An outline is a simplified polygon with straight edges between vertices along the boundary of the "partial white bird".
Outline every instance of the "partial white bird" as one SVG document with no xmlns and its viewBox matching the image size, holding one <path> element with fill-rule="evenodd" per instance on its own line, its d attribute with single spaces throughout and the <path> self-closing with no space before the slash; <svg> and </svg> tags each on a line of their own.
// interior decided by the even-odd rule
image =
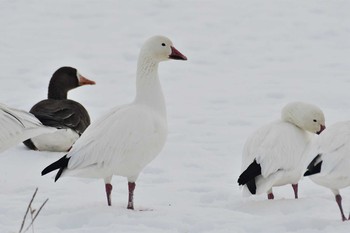
<svg viewBox="0 0 350 233">
<path fill-rule="evenodd" d="M 136 98 L 132 103 L 114 108 L 110 112 L 88 127 L 81 137 L 76 142 L 67 155 L 47 167 L 42 172 L 42 176 L 54 170 L 59 169 L 55 181 L 62 176 L 73 176 L 104 179 L 108 205 L 111 205 L 111 193 L 112 189 L 111 180 L 113 175 L 117 175 L 127 177 L 129 192 L 129 201 L 127 207 L 129 209 L 134 209 L 133 196 L 136 181 L 143 168 L 155 158 L 159 154 L 165 143 L 167 135 L 167 128 L 166 109 L 165 102 L 158 75 L 158 63 L 169 59 L 184 60 L 188 59 L 175 48 L 172 42 L 167 38 L 163 36 L 154 36 L 146 41 L 142 47 L 139 56 L 137 68 L 136 87 Z"/>
<path fill-rule="evenodd" d="M 52 133 L 56 131 L 56 129 L 51 127 L 47 127 L 42 124 L 35 116 L 27 112 L 9 107 L 3 104 L 0 104 L 0 153 L 11 147 L 29 138 L 48 133 Z"/>
<path fill-rule="evenodd" d="M 304 172 L 303 167 L 305 160 L 304 152 L 308 145 L 311 139 L 313 134 L 320 134 L 325 128 L 325 120 L 323 112 L 316 106 L 301 102 L 293 102 L 288 104 L 283 108 L 280 120 L 271 123 L 257 130 L 247 141 L 244 147 L 242 159 L 242 173 L 239 177 L 238 181 L 239 185 L 244 185 L 243 190 L 245 194 L 256 194 L 267 193 L 268 199 L 275 199 L 271 187 L 292 184 L 294 192 L 295 198 L 298 199 L 298 182 L 301 178 Z"/>
<path fill-rule="evenodd" d="M 310 176 L 311 180 L 320 185 L 329 188 L 334 193 L 336 201 L 340 210 L 342 219 L 343 221 L 350 220 L 350 215 L 346 219 L 342 206 L 342 198 L 339 190 L 346 187 L 350 186 L 350 121 L 336 123 L 328 128 L 316 139 L 311 150 L 314 158 L 308 166 L 304 176 Z"/>
</svg>

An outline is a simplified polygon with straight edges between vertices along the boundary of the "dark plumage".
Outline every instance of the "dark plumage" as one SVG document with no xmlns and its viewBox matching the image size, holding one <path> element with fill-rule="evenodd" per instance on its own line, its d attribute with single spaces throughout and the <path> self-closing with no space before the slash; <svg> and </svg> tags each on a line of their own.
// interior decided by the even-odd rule
<svg viewBox="0 0 350 233">
<path fill-rule="evenodd" d="M 59 179 L 63 171 L 67 168 L 68 164 L 70 158 L 67 158 L 67 155 L 66 155 L 62 157 L 62 158 L 51 164 L 44 169 L 43 170 L 41 174 L 42 176 L 55 170 L 59 169 L 55 177 L 55 182 Z"/>
<path fill-rule="evenodd" d="M 320 173 L 322 164 L 322 160 L 320 161 L 319 161 L 321 154 L 318 154 L 310 163 L 307 168 L 307 170 L 304 174 L 304 176 L 309 176 L 315 174 Z"/>
<path fill-rule="evenodd" d="M 90 84 L 91 85 L 96 83 L 89 80 L 80 75 L 76 69 L 71 67 L 60 67 L 53 75 L 50 81 L 48 89 L 48 99 L 43 100 L 33 106 L 29 112 L 34 115 L 45 125 L 61 129 L 70 129 L 77 133 L 80 136 L 90 124 L 90 118 L 86 109 L 79 103 L 75 101 L 67 99 L 67 95 L 68 91 L 79 86 Z M 23 143 L 31 149 L 35 150 L 39 149 L 31 139 L 29 139 Z M 48 145 L 51 142 L 47 142 Z"/>
<path fill-rule="evenodd" d="M 243 173 L 239 176 L 238 181 L 237 181 L 239 185 L 247 185 L 247 187 L 251 193 L 252 194 L 256 194 L 256 188 L 255 177 L 258 177 L 256 176 L 261 175 L 261 168 L 260 164 L 257 163 L 256 160 L 254 160 Z"/>
</svg>

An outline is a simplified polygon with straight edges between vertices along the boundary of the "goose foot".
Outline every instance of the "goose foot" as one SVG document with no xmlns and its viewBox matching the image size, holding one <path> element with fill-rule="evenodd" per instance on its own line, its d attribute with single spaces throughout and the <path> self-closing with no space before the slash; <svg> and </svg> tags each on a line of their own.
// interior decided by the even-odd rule
<svg viewBox="0 0 350 233">
<path fill-rule="evenodd" d="M 129 196 L 129 198 L 127 208 L 128 209 L 134 210 L 134 205 L 133 200 L 134 192 L 136 185 L 136 183 L 132 182 L 128 182 Z"/>
<path fill-rule="evenodd" d="M 111 206 L 112 205 L 111 200 L 111 194 L 113 186 L 109 183 L 106 183 L 105 186 L 106 193 L 108 206 Z"/>
</svg>

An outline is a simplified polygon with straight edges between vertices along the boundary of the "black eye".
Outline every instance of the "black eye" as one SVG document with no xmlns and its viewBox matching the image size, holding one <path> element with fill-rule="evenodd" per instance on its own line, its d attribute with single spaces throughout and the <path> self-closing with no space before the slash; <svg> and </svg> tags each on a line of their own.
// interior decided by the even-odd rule
<svg viewBox="0 0 350 233">
<path fill-rule="evenodd" d="M 317 122 L 317 120 L 315 119 L 313 119 L 313 122 Z"/>
<path fill-rule="evenodd" d="M 164 43 L 162 43 L 162 46 L 166 46 L 166 44 Z"/>
</svg>

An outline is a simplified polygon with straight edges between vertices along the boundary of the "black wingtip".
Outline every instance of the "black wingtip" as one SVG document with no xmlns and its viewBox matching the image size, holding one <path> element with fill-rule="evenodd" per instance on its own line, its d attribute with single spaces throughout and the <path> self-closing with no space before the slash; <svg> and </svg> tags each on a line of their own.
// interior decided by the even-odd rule
<svg viewBox="0 0 350 233">
<path fill-rule="evenodd" d="M 59 170 L 55 178 L 55 183 L 61 175 L 63 171 L 67 168 L 68 164 L 70 158 L 67 158 L 67 155 L 64 156 L 55 162 L 51 164 L 44 169 L 42 170 L 41 174 L 42 176 L 47 174 L 55 170 L 59 169 Z"/>
<path fill-rule="evenodd" d="M 253 179 L 247 182 L 246 184 L 248 189 L 252 195 L 255 195 L 256 193 L 256 188 L 257 190 L 256 185 L 255 178 L 253 178 Z"/>
<path fill-rule="evenodd" d="M 316 174 L 321 172 L 322 160 L 318 162 L 319 158 L 320 158 L 321 154 L 318 154 L 310 163 L 307 168 L 307 170 L 304 174 L 303 176 L 308 176 Z"/>
<path fill-rule="evenodd" d="M 261 174 L 261 168 L 260 164 L 257 163 L 255 159 L 248 167 L 239 177 L 237 181 L 239 185 L 244 185 L 248 182 L 253 179 L 257 176 Z"/>
<path fill-rule="evenodd" d="M 34 144 L 31 139 L 27 139 L 29 140 L 23 141 L 23 144 L 29 148 L 29 149 L 34 150 L 38 150 Z"/>
<path fill-rule="evenodd" d="M 55 181 L 54 179 L 55 183 L 61 176 L 66 167 L 61 167 L 63 168 L 60 168 L 55 177 Z"/>
<path fill-rule="evenodd" d="M 310 171 L 306 171 L 303 176 L 308 176 L 312 175 Z"/>
<path fill-rule="evenodd" d="M 261 168 L 260 164 L 257 163 L 255 159 L 248 167 L 239 177 L 237 181 L 239 185 L 247 185 L 247 187 L 251 194 L 256 194 L 256 186 L 255 177 L 261 175 Z"/>
</svg>

